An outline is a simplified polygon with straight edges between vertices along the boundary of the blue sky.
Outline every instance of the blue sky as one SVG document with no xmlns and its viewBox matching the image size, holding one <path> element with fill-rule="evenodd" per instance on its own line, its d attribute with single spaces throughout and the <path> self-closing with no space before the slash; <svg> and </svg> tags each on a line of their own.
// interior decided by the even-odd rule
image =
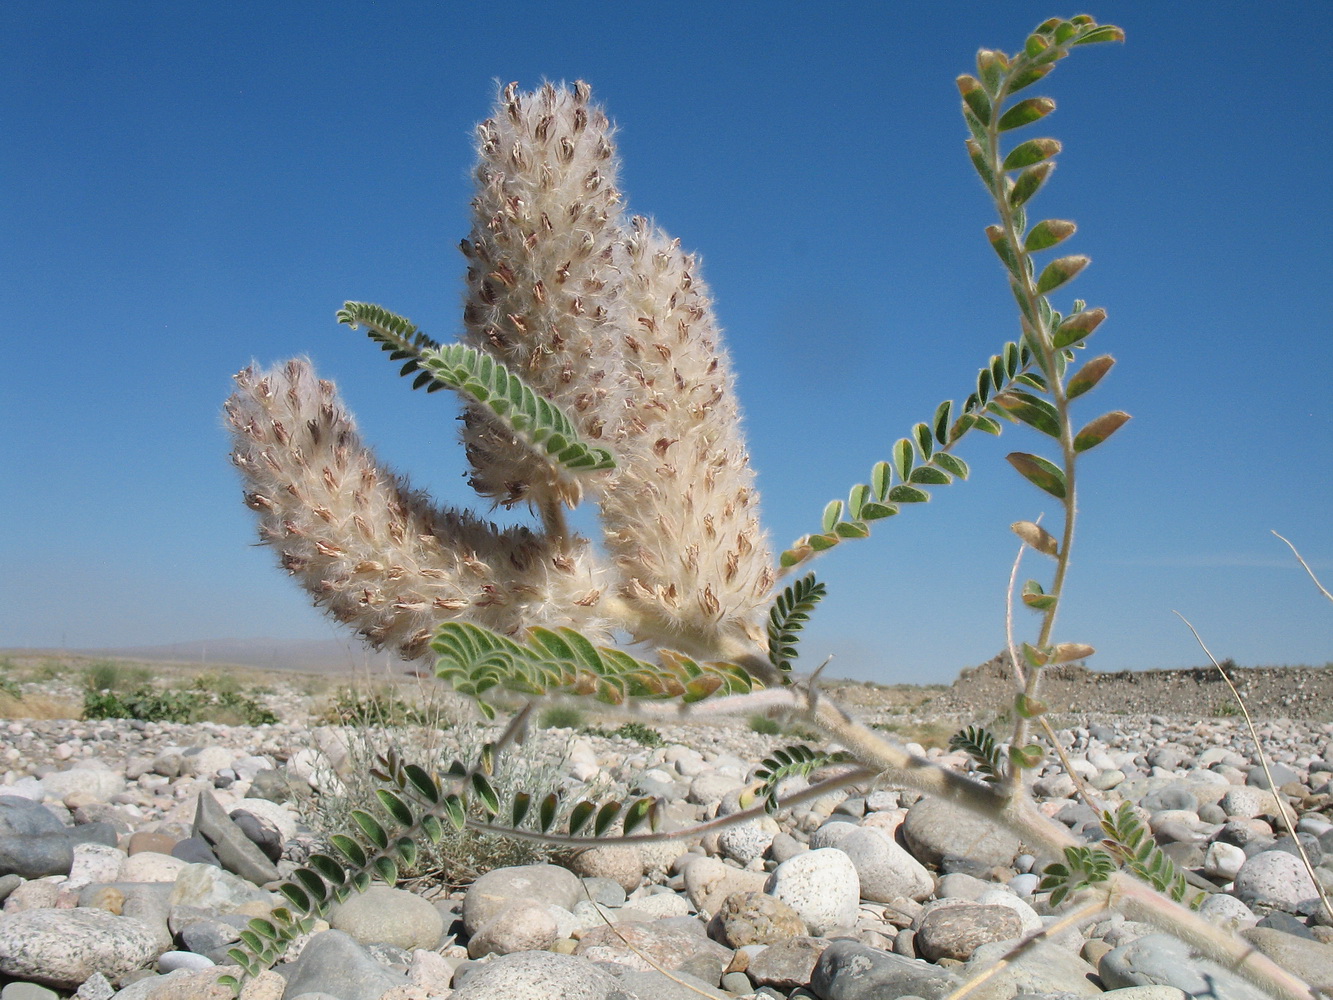
<svg viewBox="0 0 1333 1000">
<path fill-rule="evenodd" d="M 1079 13 L 1043 2 L 803 4 L 48 3 L 3 6 L 0 283 L 8 313 L 0 343 L 0 413 L 6 433 L 0 537 L 0 646 L 112 646 L 229 637 L 329 637 L 335 633 L 260 547 L 227 456 L 219 409 L 237 368 L 306 353 L 334 381 L 381 457 L 449 504 L 469 503 L 450 398 L 411 393 L 370 342 L 333 322 L 345 298 L 384 303 L 444 341 L 457 334 L 474 125 L 489 112 L 494 82 L 586 79 L 617 123 L 628 203 L 700 253 L 728 339 L 775 548 L 817 528 L 823 504 L 847 491 L 942 399 L 965 397 L 976 371 L 1017 329 L 1011 297 L 982 232 L 992 212 L 965 156 L 955 80 L 980 46 L 1014 49 L 1045 16 Z M 1333 576 L 1332 285 L 1328 148 L 1333 7 L 1323 4 L 1106 2 L 1088 12 L 1127 31 L 1128 43 L 1081 49 L 1039 87 L 1060 105 L 1045 129 L 1066 147 L 1033 212 L 1080 223 L 1068 247 L 1095 262 L 1055 303 L 1079 296 L 1111 312 L 1092 345 L 1119 360 L 1082 413 L 1125 408 L 1135 420 L 1082 463 L 1082 521 L 1057 639 L 1094 644 L 1100 669 L 1192 666 L 1204 660 L 1173 608 L 1191 617 L 1217 653 L 1251 665 L 1333 661 L 1333 612 L 1269 529 L 1291 537 L 1327 584 Z M 1007 525 L 1056 508 L 1008 467 L 1003 454 L 1038 445 L 1018 428 L 961 447 L 974 475 L 814 564 L 831 591 L 807 634 L 803 664 L 835 652 L 832 674 L 890 682 L 944 682 L 1002 647 L 1006 584 L 1017 545 Z"/>
</svg>

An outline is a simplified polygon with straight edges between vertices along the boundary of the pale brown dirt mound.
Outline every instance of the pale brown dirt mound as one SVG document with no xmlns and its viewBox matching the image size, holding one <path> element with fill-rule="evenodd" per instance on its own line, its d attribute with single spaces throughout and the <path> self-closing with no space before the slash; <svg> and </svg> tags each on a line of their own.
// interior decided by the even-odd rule
<svg viewBox="0 0 1333 1000">
<path fill-rule="evenodd" d="M 1040 694 L 1052 712 L 1085 715 L 1156 715 L 1202 719 L 1238 715 L 1240 709 L 1220 673 L 1214 667 L 1173 670 L 1097 672 L 1075 663 L 1045 669 Z M 1227 667 L 1227 671 L 1255 719 L 1288 718 L 1333 721 L 1333 667 Z M 934 714 L 993 714 L 1012 704 L 1015 690 L 1007 654 L 961 673 L 953 685 L 922 710 Z"/>
</svg>

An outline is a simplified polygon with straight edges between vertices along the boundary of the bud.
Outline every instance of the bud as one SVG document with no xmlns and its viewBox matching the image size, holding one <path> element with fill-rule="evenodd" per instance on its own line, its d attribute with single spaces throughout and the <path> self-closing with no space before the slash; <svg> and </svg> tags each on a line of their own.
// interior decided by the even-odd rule
<svg viewBox="0 0 1333 1000">
<path fill-rule="evenodd" d="M 1053 557 L 1058 556 L 1058 542 L 1052 535 L 1036 523 L 1027 521 L 1020 521 L 1011 525 L 1011 529 L 1028 545 L 1038 551 Z"/>
</svg>

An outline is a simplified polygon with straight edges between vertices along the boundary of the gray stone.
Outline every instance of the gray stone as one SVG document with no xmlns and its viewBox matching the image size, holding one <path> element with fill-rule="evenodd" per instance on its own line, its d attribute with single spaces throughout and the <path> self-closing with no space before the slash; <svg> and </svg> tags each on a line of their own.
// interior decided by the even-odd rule
<svg viewBox="0 0 1333 1000">
<path fill-rule="evenodd" d="M 344 1000 L 377 1000 L 390 988 L 407 984 L 408 980 L 404 974 L 394 972 L 375 961 L 366 948 L 341 931 L 329 930 L 313 936 L 295 961 L 276 970 L 287 980 L 286 996 L 298 996 L 303 993 L 325 992 Z"/>
<path fill-rule="evenodd" d="M 778 866 L 764 884 L 764 891 L 790 905 L 803 919 L 813 934 L 821 935 L 836 927 L 851 926 L 856 920 L 860 899 L 859 878 L 850 858 L 843 852 L 834 848 L 825 848 L 802 853 Z"/>
<path fill-rule="evenodd" d="M 434 949 L 443 933 L 443 918 L 430 902 L 408 891 L 379 885 L 369 887 L 365 892 L 355 893 L 331 909 L 328 919 L 331 927 L 341 931 L 363 944 L 385 943 L 406 949 Z"/>
<path fill-rule="evenodd" d="M 479 877 L 468 890 L 464 900 L 462 917 L 466 933 L 472 935 L 509 903 L 518 899 L 527 899 L 552 904 L 571 911 L 578 901 L 585 898 L 579 878 L 566 868 L 544 864 L 536 864 L 495 869 Z"/>
<path fill-rule="evenodd" d="M 1199 956 L 1183 943 L 1165 934 L 1151 934 L 1113 949 L 1102 957 L 1098 966 L 1099 975 L 1108 989 L 1145 985 L 1161 985 L 1174 986 L 1193 996 L 1208 997 L 1224 997 L 1228 1000 L 1268 1000 L 1267 995 L 1235 974 L 1210 961 Z"/>
<path fill-rule="evenodd" d="M 58 817 L 38 801 L 14 795 L 0 795 L 0 835 L 30 835 L 63 832 L 67 829 Z"/>
<path fill-rule="evenodd" d="M 969 994 L 968 1000 L 1007 1000 L 1023 993 L 1057 997 L 1063 1000 L 1101 996 L 1101 990 L 1092 980 L 1097 971 L 1076 954 L 1052 940 L 1045 940 L 1034 945 L 1017 961 L 1007 966 Z M 978 947 L 960 973 L 963 979 L 968 980 L 994 965 L 1011 951 L 1014 942 L 1005 941 L 987 944 Z"/>
<path fill-rule="evenodd" d="M 74 989 L 97 971 L 115 977 L 147 965 L 158 955 L 157 936 L 152 928 L 135 919 L 116 916 L 101 909 L 81 908 L 70 910 L 37 909 L 0 915 L 0 973 L 60 988 Z"/>
<path fill-rule="evenodd" d="M 244 879 L 216 867 L 205 864 L 191 864 L 181 871 L 170 891 L 169 902 L 172 907 L 190 907 L 221 914 L 235 911 L 247 903 L 256 902 L 272 905 L 274 898 L 273 894 L 259 889 Z"/>
<path fill-rule="evenodd" d="M 954 905 L 942 906 L 930 910 L 916 929 L 916 945 L 922 955 L 933 962 L 946 957 L 964 962 L 983 944 L 1017 938 L 1022 932 L 1022 923 L 1018 914 L 1008 907 L 983 905 L 964 902 Z"/>
<path fill-rule="evenodd" d="M 1317 888 L 1300 859 L 1294 855 L 1283 851 L 1265 851 L 1248 858 L 1235 877 L 1235 894 L 1239 899 L 1252 907 L 1258 905 L 1273 907 L 1287 912 L 1307 914 L 1315 912 L 1320 906 Z"/>
<path fill-rule="evenodd" d="M 617 975 L 621 987 L 636 997 L 658 1000 L 697 1000 L 701 995 L 712 1000 L 732 1000 L 728 993 L 722 991 L 714 985 L 687 972 L 673 971 L 670 978 L 657 970 L 628 970 Z M 745 975 L 737 973 L 741 979 L 746 979 Z"/>
<path fill-rule="evenodd" d="M 1009 866 L 1022 848 L 1018 838 L 994 823 L 941 799 L 926 797 L 911 806 L 902 828 L 904 838 L 915 857 L 926 864 L 940 864 L 947 858 L 963 858 L 985 868 Z"/>
<path fill-rule="evenodd" d="M 670 970 L 683 969 L 715 984 L 731 959 L 731 950 L 706 937 L 703 925 L 693 918 L 670 918 L 649 923 L 621 922 L 613 928 L 604 926 L 590 930 L 581 938 L 574 954 L 597 962 L 608 961 L 615 962 L 633 969 L 652 970 L 655 966 Z"/>
<path fill-rule="evenodd" d="M 1200 802 L 1192 790 L 1182 782 L 1173 782 L 1149 792 L 1139 800 L 1139 806 L 1150 813 L 1171 810 L 1184 810 L 1196 813 Z"/>
<path fill-rule="evenodd" d="M 732 825 L 723 829 L 718 838 L 719 849 L 724 856 L 744 865 L 764 856 L 780 829 L 777 823 L 769 816 L 765 815 L 752 820 Z"/>
<path fill-rule="evenodd" d="M 257 885 L 261 885 L 278 879 L 280 874 L 274 865 L 236 822 L 231 819 L 214 796 L 205 791 L 199 793 L 192 832 L 196 836 L 203 837 L 224 868 Z"/>
<path fill-rule="evenodd" d="M 925 867 L 894 841 L 891 836 L 876 828 L 868 827 L 854 830 L 841 839 L 838 846 L 851 860 L 858 874 L 861 898 L 886 903 L 896 898 L 903 897 L 919 901 L 928 897 L 935 889 L 934 878 Z"/>
<path fill-rule="evenodd" d="M 830 945 L 827 939 L 804 936 L 795 936 L 783 941 L 773 943 L 763 949 L 750 960 L 746 973 L 755 986 L 770 986 L 782 991 L 789 991 L 810 982 L 815 967 L 824 950 Z"/>
<path fill-rule="evenodd" d="M 276 865 L 282 856 L 284 839 L 280 830 L 273 822 L 246 809 L 235 809 L 228 815 L 248 839 L 258 848 L 268 861 Z"/>
<path fill-rule="evenodd" d="M 641 884 L 644 870 L 644 862 L 641 850 L 636 845 L 600 845 L 576 853 L 571 857 L 568 866 L 571 871 L 580 876 L 605 878 L 614 881 L 626 892 L 631 892 Z"/>
<path fill-rule="evenodd" d="M 1333 945 L 1308 940 L 1280 930 L 1262 927 L 1255 927 L 1242 932 L 1242 936 L 1275 962 L 1279 966 L 1304 980 L 1311 986 L 1333 995 Z"/>
<path fill-rule="evenodd" d="M 559 938 L 557 922 L 550 906 L 536 901 L 519 899 L 512 902 L 493 917 L 472 936 L 468 943 L 468 956 L 475 959 L 490 954 L 506 955 L 526 951 L 546 950 Z"/>
<path fill-rule="evenodd" d="M 624 988 L 614 976 L 586 959 L 547 952 L 525 952 L 496 958 L 460 970 L 454 981 L 455 988 L 450 1000 L 532 1000 L 536 997 L 557 998 L 561 1000 L 640 1000 Z"/>
<path fill-rule="evenodd" d="M 709 935 L 731 949 L 757 944 L 772 944 L 806 934 L 805 923 L 793 908 L 770 894 L 754 892 L 741 892 L 728 895 L 709 923 Z"/>
<path fill-rule="evenodd" d="M 99 761 L 89 759 L 79 761 L 68 770 L 51 773 L 42 778 L 41 784 L 47 797 L 60 800 L 75 794 L 88 796 L 98 801 L 105 802 L 126 789 L 123 775 Z"/>
<path fill-rule="evenodd" d="M 186 862 L 191 865 L 204 864 L 221 868 L 221 863 L 213 852 L 210 844 L 201 836 L 192 836 L 181 840 L 172 846 L 170 856 Z"/>
<path fill-rule="evenodd" d="M 1274 783 L 1270 783 L 1262 765 L 1255 765 L 1249 768 L 1246 779 L 1246 786 L 1264 789 L 1270 789 L 1275 786 L 1279 789 L 1288 784 L 1301 782 L 1300 776 L 1290 768 L 1278 762 L 1270 761 L 1268 766 Z"/>
<path fill-rule="evenodd" d="M 834 941 L 822 952 L 811 976 L 810 985 L 814 992 L 824 1000 L 881 1000 L 913 994 L 925 1000 L 942 1000 L 961 982 L 947 971 L 936 966 L 839 938 Z"/>
<path fill-rule="evenodd" d="M 59 995 L 53 991 L 33 983 L 10 983 L 0 990 L 0 1000 L 59 1000 Z"/>
<path fill-rule="evenodd" d="M 0 874 L 14 874 L 26 879 L 35 879 L 55 875 L 68 875 L 73 864 L 73 847 L 69 837 L 62 832 L 18 835 L 0 835 Z"/>
<path fill-rule="evenodd" d="M 80 986 L 74 995 L 75 1000 L 111 1000 L 116 991 L 109 981 L 99 972 L 92 975 Z"/>
</svg>

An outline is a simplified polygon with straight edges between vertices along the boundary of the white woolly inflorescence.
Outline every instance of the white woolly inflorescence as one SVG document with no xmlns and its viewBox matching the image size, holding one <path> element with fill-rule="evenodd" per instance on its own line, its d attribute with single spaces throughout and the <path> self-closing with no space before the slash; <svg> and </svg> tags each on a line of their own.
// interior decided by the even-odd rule
<svg viewBox="0 0 1333 1000">
<path fill-rule="evenodd" d="M 359 437 L 331 382 L 317 379 L 307 360 L 291 360 L 264 374 L 248 368 L 235 375 L 236 390 L 224 407 L 235 445 L 231 458 L 243 477 L 246 503 L 259 515 L 261 540 L 279 550 L 280 562 L 333 617 L 352 626 L 377 648 L 390 647 L 407 659 L 422 658 L 436 626 L 447 619 L 467 619 L 508 634 L 536 621 L 601 632 L 605 624 L 596 614 L 602 590 L 586 551 L 557 551 L 550 541 L 521 526 L 503 530 L 464 511 L 439 510 L 404 480 L 381 467 Z"/>
<path fill-rule="evenodd" d="M 244 370 L 226 407 L 248 503 L 261 517 L 261 534 L 319 603 L 377 645 L 393 646 L 409 659 L 425 655 L 433 629 L 446 619 L 467 619 L 513 635 L 527 625 L 567 625 L 603 633 L 610 627 L 696 655 L 721 655 L 739 639 L 763 642 L 763 619 L 774 581 L 771 553 L 758 521 L 758 498 L 748 461 L 730 367 L 696 259 L 647 221 L 624 215 L 610 122 L 582 82 L 523 94 L 512 84 L 501 91 L 495 114 L 479 126 L 472 235 L 461 244 L 468 263 L 462 340 L 490 354 L 566 412 L 585 441 L 610 448 L 618 466 L 607 472 L 571 472 L 523 443 L 488 409 L 466 405 L 463 435 L 474 490 L 496 504 L 526 504 L 542 516 L 542 528 L 501 530 L 464 512 L 439 510 L 373 461 L 328 382 L 317 381 L 304 360 L 262 374 Z M 584 539 L 567 535 L 560 509 L 578 504 L 585 488 L 598 502 L 610 564 L 602 567 Z"/>
</svg>

